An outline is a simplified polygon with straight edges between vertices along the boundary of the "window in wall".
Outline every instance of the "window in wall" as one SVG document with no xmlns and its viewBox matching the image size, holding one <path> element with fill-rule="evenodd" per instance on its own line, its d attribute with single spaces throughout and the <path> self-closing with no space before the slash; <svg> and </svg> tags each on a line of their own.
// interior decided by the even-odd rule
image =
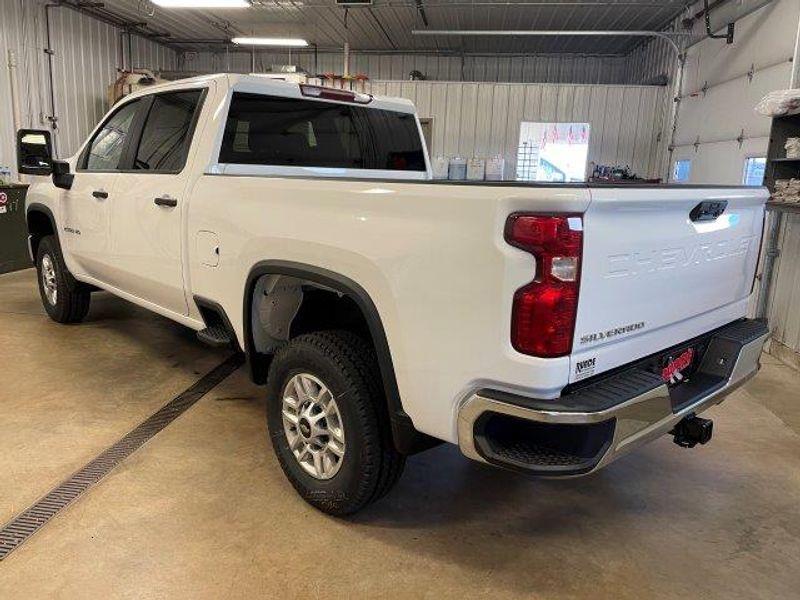
<svg viewBox="0 0 800 600">
<path fill-rule="evenodd" d="M 144 127 L 134 163 L 134 169 L 156 171 L 180 171 L 185 164 L 190 142 L 190 131 L 202 93 L 201 89 L 164 94 L 160 94 L 155 96 Z"/>
<path fill-rule="evenodd" d="M 86 158 L 86 170 L 91 171 L 100 171 L 115 170 L 119 168 L 119 164 L 127 135 L 137 110 L 140 105 L 140 100 L 134 100 L 122 106 L 106 121 L 90 143 L 88 154 Z"/>
<path fill-rule="evenodd" d="M 416 120 L 413 114 L 366 107 L 244 93 L 234 93 L 227 121 L 219 160 L 223 163 L 310 167 L 422 171 L 426 170 L 422 142 Z"/>
<path fill-rule="evenodd" d="M 588 156 L 590 129 L 590 123 L 561 123 L 521 122 L 517 159 L 517 180 L 548 182 L 578 182 L 585 181 Z"/>
<path fill-rule="evenodd" d="M 673 169 L 673 180 L 676 182 L 688 182 L 690 178 L 692 162 L 690 159 L 683 159 L 675 161 Z"/>
<path fill-rule="evenodd" d="M 743 180 L 743 185 L 758 187 L 763 185 L 766 167 L 766 157 L 749 157 L 745 161 Z"/>
</svg>

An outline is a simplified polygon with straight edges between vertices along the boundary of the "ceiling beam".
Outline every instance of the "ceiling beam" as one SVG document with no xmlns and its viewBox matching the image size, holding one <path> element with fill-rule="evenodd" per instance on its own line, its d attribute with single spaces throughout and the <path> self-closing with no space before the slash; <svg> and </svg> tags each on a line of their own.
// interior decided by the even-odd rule
<svg viewBox="0 0 800 600">
<path fill-rule="evenodd" d="M 106 9 L 103 2 L 83 2 L 75 0 L 60 0 L 51 4 L 51 6 L 68 8 L 91 17 L 97 20 L 132 34 L 149 40 L 178 52 L 182 50 L 166 40 L 173 34 L 153 29 L 148 23 L 128 21 Z"/>
<path fill-rule="evenodd" d="M 575 30 L 569 31 L 547 30 L 520 30 L 514 31 L 492 30 L 412 30 L 412 35 L 433 36 L 477 36 L 500 37 L 558 37 L 562 36 L 585 37 L 655 37 L 667 40 L 675 50 L 678 55 L 682 52 L 676 40 L 691 36 L 687 33 L 652 31 L 626 30 Z"/>
</svg>

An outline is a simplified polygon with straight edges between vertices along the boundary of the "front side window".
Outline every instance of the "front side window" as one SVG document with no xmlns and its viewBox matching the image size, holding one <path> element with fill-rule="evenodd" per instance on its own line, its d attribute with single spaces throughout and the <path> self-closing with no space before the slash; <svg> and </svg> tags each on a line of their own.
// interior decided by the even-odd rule
<svg viewBox="0 0 800 600">
<path fill-rule="evenodd" d="M 283 166 L 420 171 L 426 171 L 423 149 L 415 117 L 411 114 L 364 107 L 255 94 L 235 93 L 232 99 L 219 159 L 223 163 Z"/>
<path fill-rule="evenodd" d="M 101 171 L 118 170 L 122 156 L 123 148 L 136 113 L 140 105 L 140 100 L 135 100 L 122 106 L 106 121 L 90 143 L 86 160 L 86 171 Z"/>
<path fill-rule="evenodd" d="M 134 170 L 165 171 L 174 172 L 182 169 L 185 164 L 188 152 L 194 118 L 202 93 L 201 89 L 161 94 L 155 96 L 143 129 L 133 166 Z"/>
</svg>

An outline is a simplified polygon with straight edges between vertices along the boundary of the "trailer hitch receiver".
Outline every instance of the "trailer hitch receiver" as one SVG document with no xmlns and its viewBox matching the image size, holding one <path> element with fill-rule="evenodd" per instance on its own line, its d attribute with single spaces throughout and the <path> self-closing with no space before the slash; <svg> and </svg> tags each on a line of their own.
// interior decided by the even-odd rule
<svg viewBox="0 0 800 600">
<path fill-rule="evenodd" d="M 692 448 L 698 444 L 704 445 L 711 440 L 713 433 L 713 420 L 705 419 L 693 415 L 689 415 L 677 424 L 671 433 L 674 437 L 674 443 L 685 448 Z"/>
</svg>

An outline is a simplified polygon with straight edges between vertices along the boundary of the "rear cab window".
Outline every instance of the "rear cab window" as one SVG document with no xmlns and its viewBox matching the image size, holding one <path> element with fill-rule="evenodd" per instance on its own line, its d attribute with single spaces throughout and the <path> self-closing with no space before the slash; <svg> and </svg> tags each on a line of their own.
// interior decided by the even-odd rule
<svg viewBox="0 0 800 600">
<path fill-rule="evenodd" d="M 427 172 L 424 152 L 418 126 L 414 114 L 361 106 L 295 98 L 236 92 L 232 97 L 219 157 L 219 163 L 246 165 L 399 172 L 422 174 Z"/>
</svg>

